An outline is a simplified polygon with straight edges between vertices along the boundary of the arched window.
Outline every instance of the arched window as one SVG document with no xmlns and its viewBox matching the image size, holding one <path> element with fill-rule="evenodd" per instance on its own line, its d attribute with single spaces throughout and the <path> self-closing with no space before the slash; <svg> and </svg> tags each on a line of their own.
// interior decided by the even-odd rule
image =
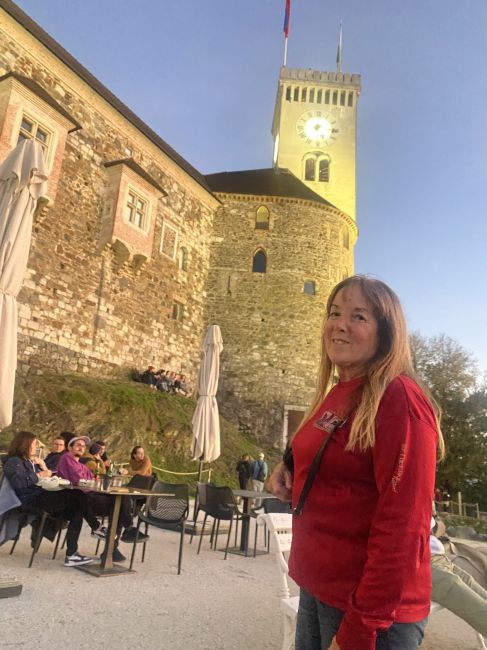
<svg viewBox="0 0 487 650">
<path fill-rule="evenodd" d="M 261 248 L 254 254 L 252 268 L 252 272 L 257 273 L 266 273 L 267 259 L 265 252 Z"/>
<path fill-rule="evenodd" d="M 349 233 L 348 229 L 344 229 L 342 232 L 342 244 L 344 248 L 348 250 L 350 245 L 349 237 Z"/>
<path fill-rule="evenodd" d="M 315 286 L 315 282 L 311 280 L 308 280 L 304 282 L 303 292 L 307 295 L 312 295 L 314 296 L 316 292 Z"/>
<path fill-rule="evenodd" d="M 310 181 L 315 181 L 315 179 L 316 159 L 314 157 L 310 157 L 305 160 L 305 180 Z"/>
<path fill-rule="evenodd" d="M 187 250 L 183 247 L 182 246 L 179 250 L 178 261 L 178 266 L 180 270 L 185 271 L 187 270 Z"/>
<path fill-rule="evenodd" d="M 270 214 L 268 208 L 265 206 L 260 206 L 257 210 L 256 214 L 255 227 L 256 229 L 269 230 L 269 224 Z"/>
<path fill-rule="evenodd" d="M 321 159 L 319 162 L 319 171 L 318 178 L 319 182 L 329 182 L 330 176 L 330 163 L 329 159 Z"/>
</svg>

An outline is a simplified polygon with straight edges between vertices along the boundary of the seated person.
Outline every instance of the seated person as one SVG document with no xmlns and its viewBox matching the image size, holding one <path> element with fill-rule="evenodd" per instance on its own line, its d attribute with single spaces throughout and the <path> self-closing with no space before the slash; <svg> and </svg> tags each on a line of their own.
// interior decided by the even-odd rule
<svg viewBox="0 0 487 650">
<path fill-rule="evenodd" d="M 156 388 L 161 391 L 164 392 L 169 392 L 169 386 L 167 377 L 164 369 L 160 369 L 156 375 L 157 379 Z"/>
<path fill-rule="evenodd" d="M 68 445 L 68 452 L 62 456 L 58 464 L 58 475 L 68 480 L 76 486 L 81 479 L 93 479 L 93 475 L 86 465 L 82 464 L 80 460 L 85 453 L 87 444 L 90 444 L 90 439 L 84 435 L 72 438 Z M 93 491 L 83 493 L 83 515 L 90 526 L 95 536 L 106 537 L 106 530 L 97 535 L 100 524 L 95 516 L 109 516 L 112 510 L 113 500 L 109 495 Z M 122 497 L 119 519 L 117 525 L 117 535 L 113 555 L 113 561 L 122 561 L 126 559 L 118 549 L 118 542 L 119 538 L 126 542 L 134 542 L 136 530 L 132 523 L 131 506 L 130 499 Z M 139 531 L 139 539 L 145 539 L 149 536 L 142 535 Z M 125 528 L 123 535 L 120 537 L 121 527 Z"/>
<path fill-rule="evenodd" d="M 468 623 L 478 632 L 487 638 L 487 592 L 481 585 L 477 583 L 471 575 L 455 564 L 447 557 L 443 543 L 435 534 L 442 538 L 444 534 L 444 525 L 441 521 L 433 527 L 434 534 L 430 535 L 431 564 L 432 574 L 432 600 L 453 612 Z M 436 523 L 433 519 L 432 524 Z"/>
<path fill-rule="evenodd" d="M 7 458 L 4 463 L 4 473 L 14 491 L 22 504 L 45 510 L 53 515 L 62 517 L 69 521 L 66 538 L 67 549 L 65 561 L 65 566 L 76 566 L 91 563 L 93 559 L 78 553 L 78 540 L 82 525 L 82 510 L 80 500 L 80 494 L 74 491 L 62 490 L 54 492 L 43 490 L 38 484 L 39 478 L 51 476 L 51 471 L 47 469 L 36 470 L 36 462 L 37 438 L 32 432 L 21 431 L 16 434 L 11 442 Z M 31 544 L 35 544 L 35 535 L 33 535 Z M 35 529 L 33 525 L 33 533 Z"/>
<path fill-rule="evenodd" d="M 51 452 L 45 457 L 44 461 L 47 467 L 51 472 L 55 472 L 57 468 L 58 461 L 61 456 L 66 450 L 66 446 L 64 438 L 60 436 L 56 436 L 52 443 Z"/>
<path fill-rule="evenodd" d="M 152 464 L 149 456 L 145 454 L 145 449 L 141 446 L 135 446 L 132 450 L 130 456 L 130 466 L 129 473 L 130 475 L 151 476 L 152 474 Z"/>
<path fill-rule="evenodd" d="M 190 396 L 191 392 L 191 389 L 187 381 L 186 375 L 182 374 L 180 380 L 179 392 L 185 396 Z"/>
<path fill-rule="evenodd" d="M 80 458 L 80 462 L 87 466 L 93 475 L 104 476 L 107 472 L 107 468 L 101 457 L 101 450 L 103 449 L 98 443 L 93 443 L 90 447 L 88 451 Z"/>
<path fill-rule="evenodd" d="M 148 385 L 152 388 L 156 388 L 157 380 L 155 376 L 155 370 L 154 366 L 149 365 L 147 369 L 142 373 L 140 378 L 142 382 Z"/>
</svg>

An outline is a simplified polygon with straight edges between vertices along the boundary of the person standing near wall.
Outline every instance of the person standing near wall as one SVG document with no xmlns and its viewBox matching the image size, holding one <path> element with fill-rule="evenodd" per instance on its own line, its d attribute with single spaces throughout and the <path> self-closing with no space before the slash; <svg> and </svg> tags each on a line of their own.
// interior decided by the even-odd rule
<svg viewBox="0 0 487 650">
<path fill-rule="evenodd" d="M 260 452 L 257 460 L 254 461 L 252 467 L 252 482 L 253 490 L 257 492 L 264 492 L 264 484 L 266 479 L 268 475 L 268 466 L 264 459 L 265 457 L 263 452 Z M 259 508 L 261 505 L 261 499 L 256 499 L 254 503 L 254 508 Z"/>
</svg>

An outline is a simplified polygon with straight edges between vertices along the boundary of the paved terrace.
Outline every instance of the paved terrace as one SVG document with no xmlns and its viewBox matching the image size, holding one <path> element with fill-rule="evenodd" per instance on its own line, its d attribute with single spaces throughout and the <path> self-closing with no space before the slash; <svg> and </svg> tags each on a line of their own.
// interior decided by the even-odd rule
<svg viewBox="0 0 487 650">
<path fill-rule="evenodd" d="M 21 597 L 0 600 L 0 648 L 25 648 L 41 650 L 65 650 L 72 647 L 81 650 L 126 648 L 156 650 L 248 650 L 281 650 L 281 619 L 277 597 L 278 573 L 273 555 L 263 555 L 255 559 L 230 556 L 224 562 L 223 553 L 210 551 L 208 537 L 204 538 L 201 554 L 197 556 L 197 537 L 191 546 L 186 540 L 181 576 L 176 575 L 178 534 L 152 529 L 145 563 L 135 562 L 136 574 L 105 578 L 96 578 L 63 565 L 63 551 L 54 562 L 50 557 L 53 546 L 45 539 L 31 569 L 27 568 L 29 553 L 29 532 L 25 529 L 13 556 L 9 556 L 10 542 L 0 548 L 0 578 L 18 578 L 24 584 Z M 477 647 L 474 633 L 465 623 L 446 610 L 433 616 L 428 626 L 422 650 L 473 650 Z M 80 540 L 80 552 L 93 555 L 96 543 L 84 526 Z M 129 555 L 131 545 L 120 544 L 124 554 Z"/>
</svg>

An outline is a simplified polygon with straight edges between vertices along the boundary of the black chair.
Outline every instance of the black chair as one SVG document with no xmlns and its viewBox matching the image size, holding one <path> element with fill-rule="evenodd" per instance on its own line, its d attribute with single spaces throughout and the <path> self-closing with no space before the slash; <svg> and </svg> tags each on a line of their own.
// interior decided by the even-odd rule
<svg viewBox="0 0 487 650">
<path fill-rule="evenodd" d="M 266 498 L 262 500 L 261 507 L 253 511 L 253 516 L 263 513 L 267 514 L 270 513 L 285 513 L 292 514 L 292 510 L 291 503 L 287 501 L 283 502 L 276 498 Z M 264 524 L 265 545 L 268 553 L 270 549 L 270 534 L 267 530 L 267 528 Z M 258 526 L 256 522 L 255 528 L 254 551 L 254 557 L 256 557 L 257 546 Z M 262 512 L 257 512 L 258 509 Z"/>
<path fill-rule="evenodd" d="M 207 486 L 215 487 L 214 483 L 196 482 L 197 490 L 195 507 L 196 509 L 194 516 L 194 525 L 191 534 L 190 540 L 190 544 L 192 543 L 196 528 L 196 523 L 200 512 L 206 512 L 207 494 Z"/>
<path fill-rule="evenodd" d="M 25 505 L 18 508 L 21 518 L 21 522 L 18 533 L 10 550 L 9 555 L 13 554 L 22 530 L 31 522 L 33 528 L 32 543 L 32 551 L 29 562 L 28 568 L 32 567 L 34 558 L 40 547 L 43 536 L 46 532 L 46 527 L 50 527 L 50 532 L 53 538 L 51 541 L 55 540 L 55 544 L 52 559 L 55 560 L 62 532 L 68 525 L 68 521 L 61 516 L 53 515 L 42 509 Z M 37 529 L 37 534 L 34 533 Z"/>
<path fill-rule="evenodd" d="M 146 504 L 139 514 L 138 518 L 135 541 L 133 543 L 130 565 L 130 570 L 133 565 L 136 547 L 141 523 L 145 522 L 145 535 L 150 525 L 162 529 L 180 532 L 180 539 L 178 561 L 178 576 L 181 570 L 184 536 L 186 523 L 189 511 L 189 493 L 187 484 L 171 484 L 156 480 L 151 491 L 158 492 L 166 492 L 172 496 L 156 496 L 147 498 Z M 146 549 L 147 539 L 143 539 L 142 563 L 144 562 Z"/>
<path fill-rule="evenodd" d="M 152 476 L 148 476 L 134 475 L 127 484 L 127 486 L 132 488 L 137 489 L 151 490 L 153 486 L 156 481 L 156 478 Z M 132 497 L 132 514 L 134 517 L 138 515 L 146 500 L 146 496 L 142 496 L 138 497 Z"/>
<path fill-rule="evenodd" d="M 239 510 L 232 491 L 230 487 L 216 487 L 206 483 L 206 500 L 205 513 L 199 542 L 197 554 L 200 553 L 201 546 L 208 515 L 214 518 L 210 540 L 210 547 L 216 550 L 219 531 L 220 521 L 230 521 L 224 558 L 225 560 L 227 556 L 233 521 L 242 519 L 244 515 Z"/>
</svg>

